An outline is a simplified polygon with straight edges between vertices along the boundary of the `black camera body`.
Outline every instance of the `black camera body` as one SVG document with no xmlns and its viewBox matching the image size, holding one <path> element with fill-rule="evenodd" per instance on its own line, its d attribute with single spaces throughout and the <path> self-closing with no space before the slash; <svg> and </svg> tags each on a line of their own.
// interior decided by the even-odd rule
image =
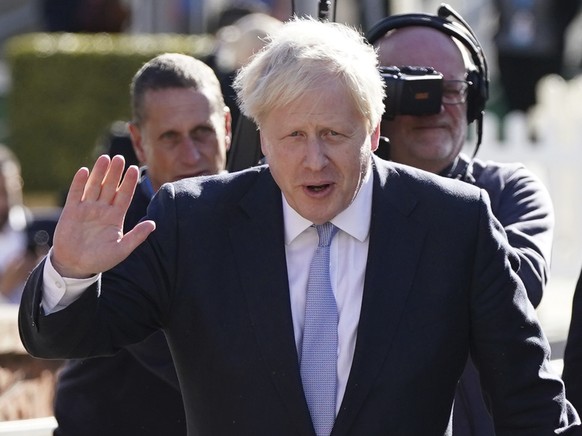
<svg viewBox="0 0 582 436">
<path fill-rule="evenodd" d="M 425 115 L 436 114 L 440 112 L 442 103 L 443 81 L 443 75 L 439 72 L 429 67 L 421 67 L 409 66 L 399 67 L 391 66 L 391 67 L 381 66 L 380 71 L 386 85 L 385 111 L 382 118 L 389 120 L 393 119 L 398 115 Z"/>
</svg>

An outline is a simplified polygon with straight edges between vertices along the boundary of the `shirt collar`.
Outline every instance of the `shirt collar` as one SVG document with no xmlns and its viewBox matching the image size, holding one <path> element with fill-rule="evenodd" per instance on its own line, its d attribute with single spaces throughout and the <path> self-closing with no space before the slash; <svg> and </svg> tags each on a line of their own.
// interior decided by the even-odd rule
<svg viewBox="0 0 582 436">
<path fill-rule="evenodd" d="M 363 242 L 368 238 L 370 227 L 372 200 L 373 183 L 372 168 L 370 164 L 361 186 L 353 202 L 344 210 L 331 220 L 334 225 L 358 240 Z M 283 210 L 285 233 L 285 245 L 289 244 L 304 231 L 314 223 L 299 215 L 288 203 L 283 194 L 282 195 Z"/>
<path fill-rule="evenodd" d="M 140 168 L 140 186 L 142 190 L 146 197 L 151 199 L 154 196 L 155 192 L 151 181 L 147 173 L 147 166 L 145 166 Z"/>
</svg>

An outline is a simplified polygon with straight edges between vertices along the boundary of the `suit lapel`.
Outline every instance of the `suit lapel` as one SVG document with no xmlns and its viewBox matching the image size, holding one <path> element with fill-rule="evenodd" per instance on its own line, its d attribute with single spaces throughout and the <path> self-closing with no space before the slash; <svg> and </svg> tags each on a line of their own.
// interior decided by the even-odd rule
<svg viewBox="0 0 582 436">
<path fill-rule="evenodd" d="M 334 429 L 334 435 L 347 434 L 351 424 L 357 414 L 375 379 L 389 357 L 391 344 L 406 305 L 407 296 L 412 284 L 416 267 L 426 232 L 426 226 L 410 217 L 417 203 L 417 198 L 408 188 L 394 168 L 381 167 L 375 174 L 372 213 L 368 259 L 366 271 L 363 298 L 356 345 L 352 367 L 341 408 Z"/>
<path fill-rule="evenodd" d="M 263 358 L 275 386 L 290 413 L 290 421 L 296 425 L 299 434 L 312 435 L 313 431 L 309 413 L 303 392 L 294 337 L 284 245 L 284 237 L 281 193 L 269 173 L 265 171 L 260 175 L 256 184 L 241 202 L 241 213 L 247 217 L 238 217 L 232 221 L 236 224 L 229 230 L 247 303 L 249 314 Z"/>
</svg>

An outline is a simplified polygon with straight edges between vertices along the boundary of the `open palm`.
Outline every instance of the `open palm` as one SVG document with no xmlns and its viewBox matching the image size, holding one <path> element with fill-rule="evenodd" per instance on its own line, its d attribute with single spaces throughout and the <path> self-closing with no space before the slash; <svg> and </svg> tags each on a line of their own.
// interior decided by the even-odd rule
<svg viewBox="0 0 582 436">
<path fill-rule="evenodd" d="M 76 278 L 84 278 L 111 268 L 126 258 L 155 228 L 154 221 L 143 221 L 126 234 L 123 234 L 123 221 L 135 190 L 139 173 L 137 167 L 130 166 L 123 177 L 124 159 L 121 155 L 111 158 L 103 154 L 97 159 L 91 172 L 86 168 L 79 169 L 73 178 L 65 205 L 55 231 L 51 260 L 55 268 L 63 277 Z"/>
</svg>

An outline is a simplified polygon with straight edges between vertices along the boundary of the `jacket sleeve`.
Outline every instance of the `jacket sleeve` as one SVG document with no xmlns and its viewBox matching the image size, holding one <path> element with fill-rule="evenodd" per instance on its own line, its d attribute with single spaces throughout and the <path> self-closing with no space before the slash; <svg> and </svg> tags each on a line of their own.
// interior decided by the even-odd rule
<svg viewBox="0 0 582 436">
<path fill-rule="evenodd" d="M 480 373 L 482 385 L 490 401 L 497 436 L 557 434 L 581 434 L 580 421 L 574 407 L 566 400 L 564 386 L 560 378 L 553 371 L 550 364 L 550 348 L 533 307 L 528 299 L 522 282 L 518 278 L 509 261 L 510 248 L 500 225 L 484 202 L 480 216 L 475 249 L 474 270 L 471 288 L 471 354 Z"/>
<path fill-rule="evenodd" d="M 113 355 L 120 349 L 142 341 L 161 328 L 167 314 L 172 296 L 169 272 L 175 261 L 175 207 L 172 188 L 168 186 L 166 194 L 160 195 L 150 217 L 160 224 L 154 233 L 121 263 L 109 271 L 103 273 L 100 280 L 88 289 L 75 301 L 65 308 L 49 315 L 43 313 L 41 305 L 44 261 L 32 272 L 25 286 L 19 312 L 19 329 L 22 342 L 29 353 L 36 357 L 66 359 Z"/>
<path fill-rule="evenodd" d="M 66 309 L 47 316 L 43 312 L 41 304 L 43 288 L 43 274 L 45 259 L 33 271 L 26 282 L 19 310 L 18 322 L 20 337 L 25 349 L 34 357 L 50 359 L 61 359 L 69 356 L 71 352 L 83 339 L 83 331 L 88 327 L 97 304 L 98 284 L 93 285 Z M 68 315 L 71 313 L 79 313 L 85 315 L 76 317 Z"/>
<path fill-rule="evenodd" d="M 533 306 L 537 307 L 541 301 L 550 274 L 551 254 L 555 221 L 553 205 L 548 190 L 536 176 L 520 164 L 519 166 L 511 165 L 500 166 L 497 170 L 489 172 L 486 169 L 482 176 L 483 188 L 487 190 L 491 198 L 492 211 L 503 227 L 510 245 L 520 261 L 518 275 L 523 282 L 529 299 Z"/>
</svg>

